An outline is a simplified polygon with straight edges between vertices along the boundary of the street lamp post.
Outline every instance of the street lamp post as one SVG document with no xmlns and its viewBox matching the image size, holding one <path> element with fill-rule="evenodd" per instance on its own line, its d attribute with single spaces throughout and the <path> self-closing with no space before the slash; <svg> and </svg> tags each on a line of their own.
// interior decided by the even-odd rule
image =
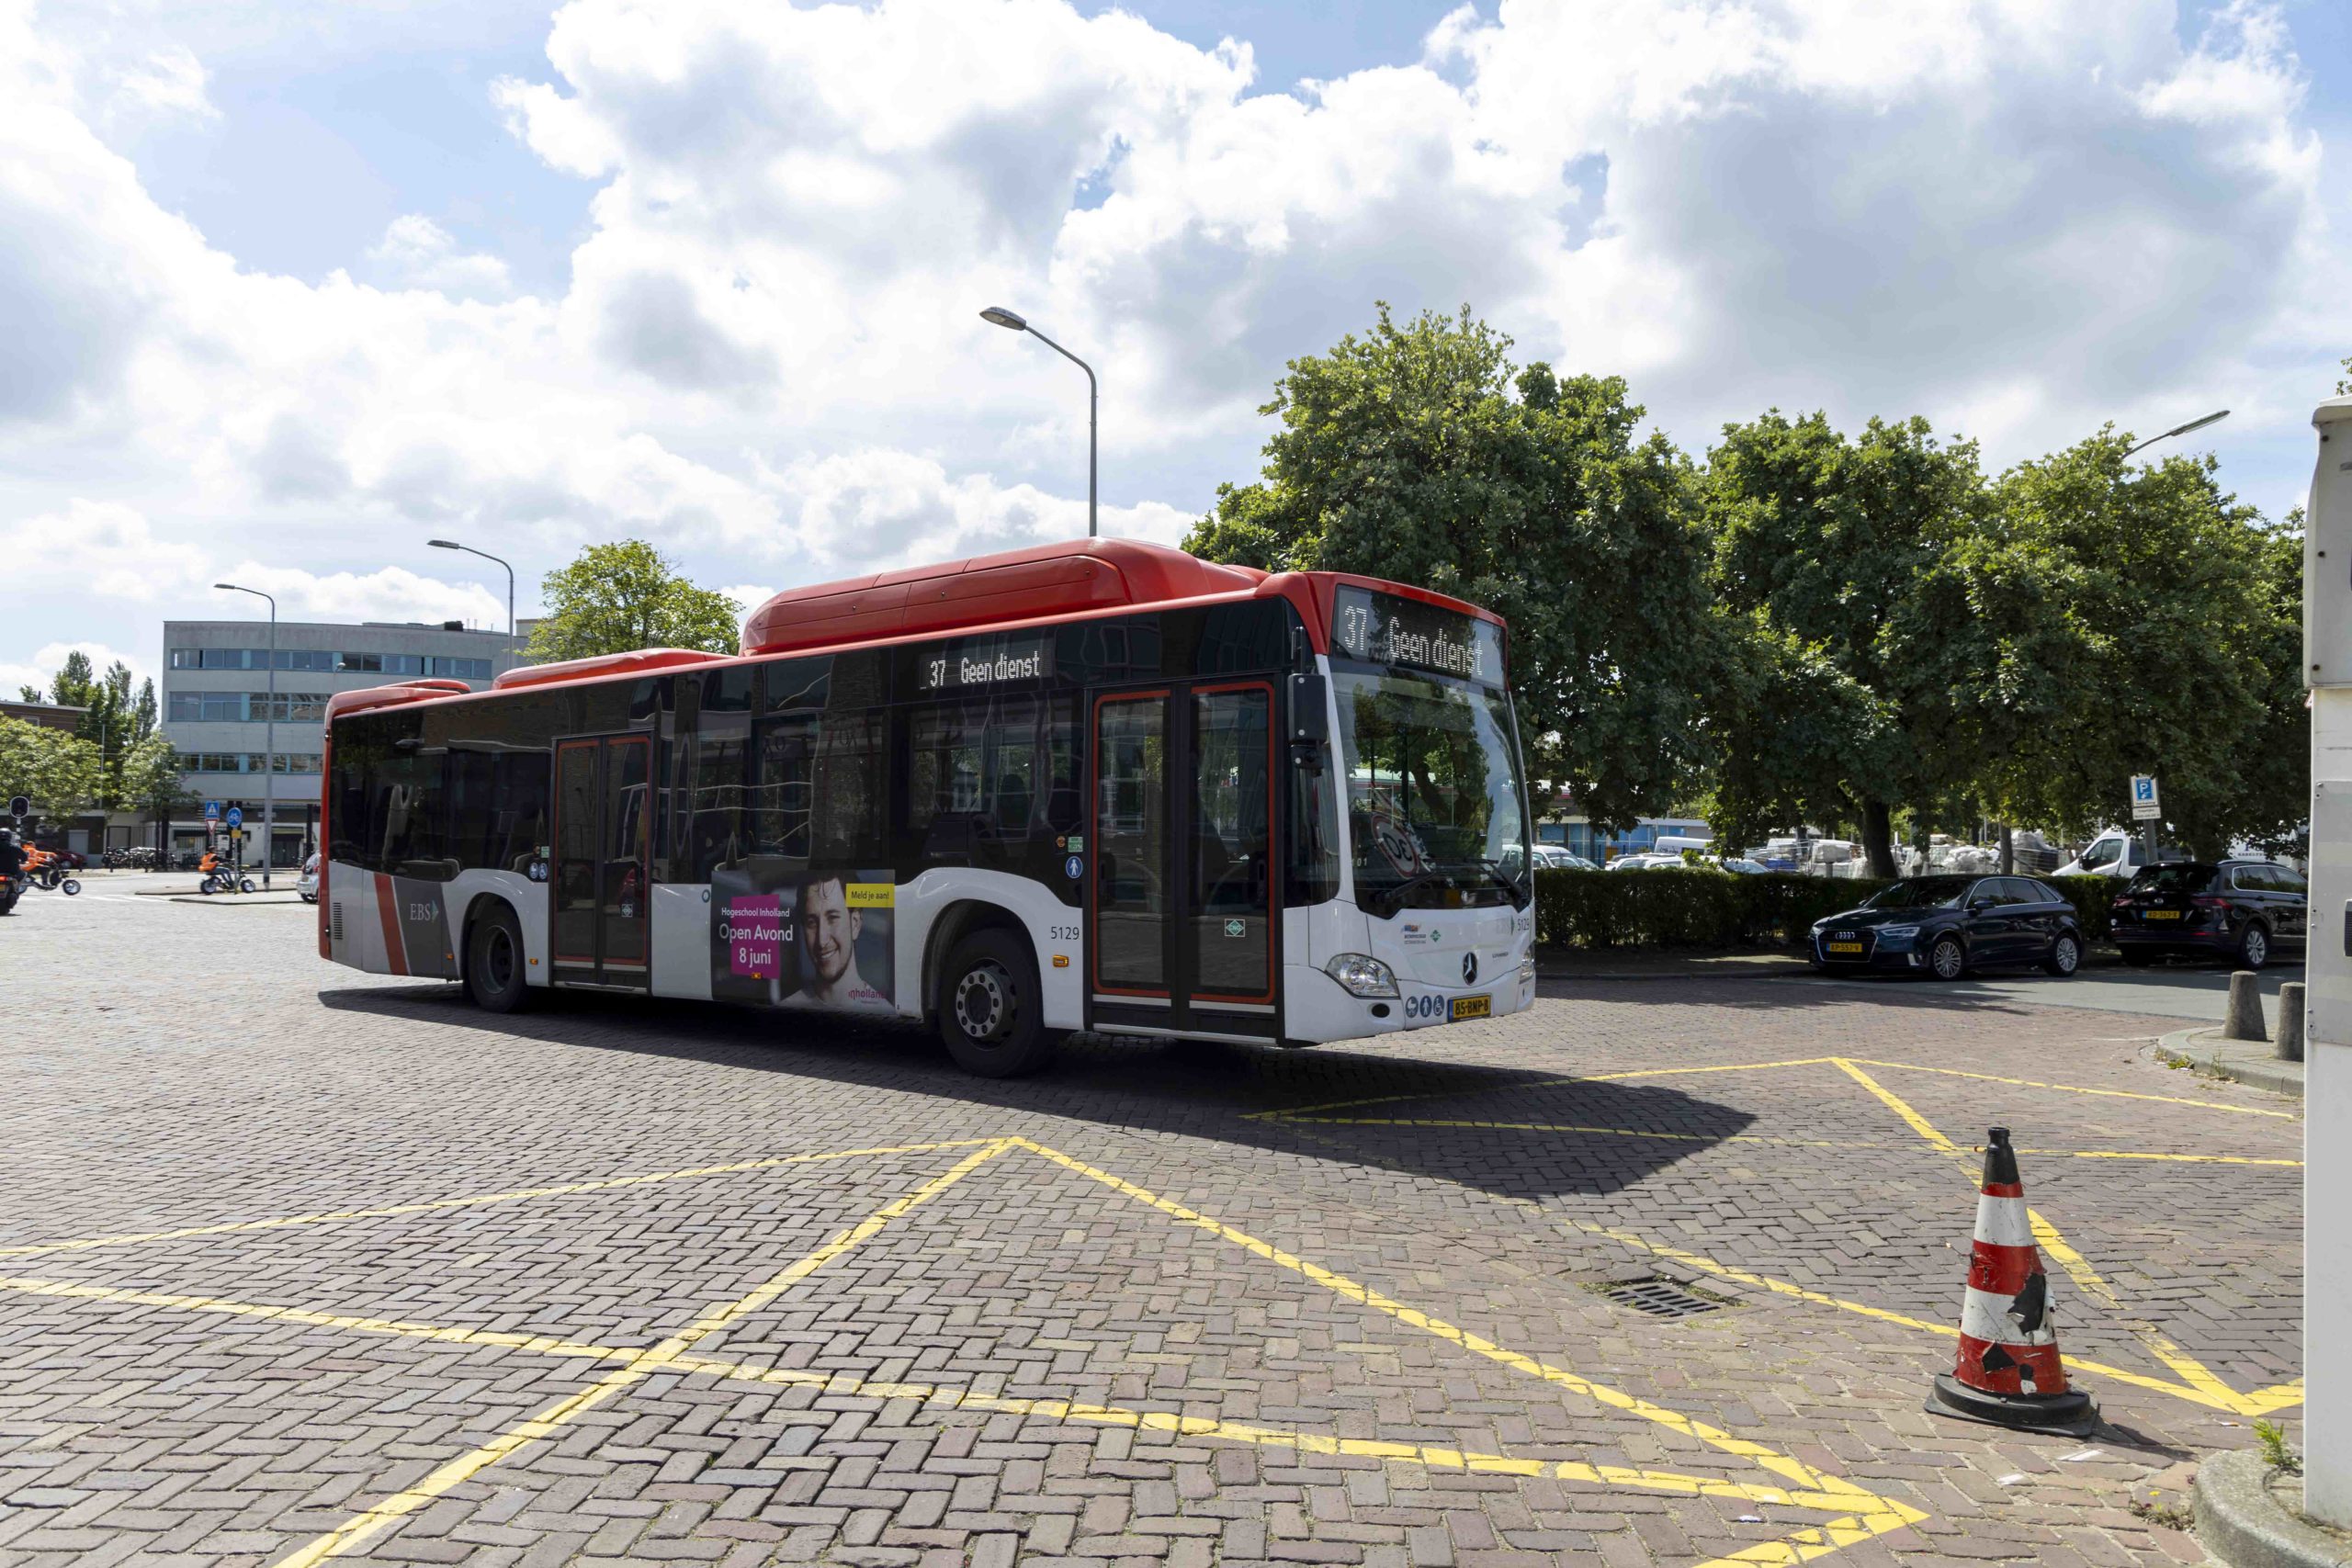
<svg viewBox="0 0 2352 1568">
<path fill-rule="evenodd" d="M 2198 430 L 2224 419 L 2231 411 L 2222 409 L 2172 428 L 2138 443 L 2125 451 L 2121 458 L 2128 459 L 2138 452 L 2165 440 Z M 2151 818 L 2143 829 L 2143 851 L 2146 865 L 2154 866 L 2159 863 L 2157 821 Z"/>
<path fill-rule="evenodd" d="M 1097 504 L 1099 390 L 1094 371 L 1086 362 L 1032 326 L 1018 313 L 1001 307 L 990 306 L 980 312 L 982 319 L 1005 329 L 1026 333 L 1035 336 L 1084 371 L 1089 379 L 1090 394 L 1089 502 L 1089 537 L 1098 536 Z"/>
<path fill-rule="evenodd" d="M 443 539 L 428 540 L 429 547 L 452 549 L 474 554 L 482 558 L 492 560 L 505 569 L 509 581 L 507 600 L 509 615 L 508 635 L 511 642 L 515 633 L 514 603 L 514 575 L 513 566 L 502 558 L 458 542 Z"/>
<path fill-rule="evenodd" d="M 274 812 L 276 782 L 274 735 L 276 681 L 276 609 L 274 597 L 261 591 L 220 581 L 213 586 L 218 590 L 245 592 L 266 599 L 269 606 L 268 672 L 266 719 L 265 825 L 264 829 L 263 881 L 265 892 L 270 888 L 274 852 Z"/>
</svg>

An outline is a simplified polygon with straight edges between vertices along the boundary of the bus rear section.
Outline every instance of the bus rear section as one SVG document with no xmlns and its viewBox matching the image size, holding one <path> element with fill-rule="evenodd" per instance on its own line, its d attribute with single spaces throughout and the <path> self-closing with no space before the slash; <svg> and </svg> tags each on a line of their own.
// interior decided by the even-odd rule
<svg viewBox="0 0 2352 1568">
<path fill-rule="evenodd" d="M 1435 594 L 1326 574 L 1267 574 L 1123 541 L 1087 541 L 782 594 L 751 619 L 740 657 L 659 649 L 512 671 L 484 694 L 416 684 L 340 695 L 330 711 L 321 953 L 368 972 L 461 980 L 482 1004 L 504 1010 L 555 987 L 924 1020 L 965 1066 L 994 1077 L 1035 1069 L 1069 1031 L 1300 1045 L 1503 1016 L 1532 1001 L 1527 811 L 1498 621 Z"/>
</svg>

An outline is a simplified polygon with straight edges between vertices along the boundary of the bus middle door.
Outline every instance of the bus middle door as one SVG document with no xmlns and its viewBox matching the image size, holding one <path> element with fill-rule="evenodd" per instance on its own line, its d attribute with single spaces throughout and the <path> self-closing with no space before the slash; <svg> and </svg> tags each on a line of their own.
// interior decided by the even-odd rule
<svg viewBox="0 0 2352 1568">
<path fill-rule="evenodd" d="M 553 980 L 559 984 L 643 990 L 650 985 L 650 857 L 651 742 L 646 735 L 560 739 L 556 748 L 554 857 L 550 883 Z"/>
<path fill-rule="evenodd" d="M 1273 1041 L 1281 1035 L 1275 979 L 1280 961 L 1272 685 L 1256 679 L 1098 694 L 1091 720 L 1092 869 L 1089 900 L 1089 1021 L 1108 1032 Z"/>
</svg>

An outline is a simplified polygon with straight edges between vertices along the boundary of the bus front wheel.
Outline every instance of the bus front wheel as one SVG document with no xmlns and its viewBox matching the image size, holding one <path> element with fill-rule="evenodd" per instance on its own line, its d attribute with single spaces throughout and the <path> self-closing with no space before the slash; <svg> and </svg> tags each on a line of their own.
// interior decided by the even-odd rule
<svg viewBox="0 0 2352 1568">
<path fill-rule="evenodd" d="M 940 1034 L 951 1057 L 966 1071 L 988 1077 L 1012 1077 L 1038 1071 L 1053 1058 L 1054 1043 L 1042 1024 L 1040 990 L 1034 956 L 1023 938 L 1002 930 L 981 930 L 957 942 L 941 973 L 937 1007 Z"/>
<path fill-rule="evenodd" d="M 470 923 L 464 978 L 467 990 L 477 1005 L 492 1013 L 512 1013 L 527 1004 L 529 987 L 525 974 L 524 945 L 516 917 L 503 902 L 493 903 Z"/>
</svg>

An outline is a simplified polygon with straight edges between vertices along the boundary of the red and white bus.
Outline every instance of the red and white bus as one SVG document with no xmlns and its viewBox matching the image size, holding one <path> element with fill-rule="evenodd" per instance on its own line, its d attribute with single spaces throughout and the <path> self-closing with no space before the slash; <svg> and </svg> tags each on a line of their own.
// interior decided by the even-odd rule
<svg viewBox="0 0 2352 1568">
<path fill-rule="evenodd" d="M 1498 617 L 1417 588 L 1328 572 L 1269 574 L 1136 542 L 1091 539 L 785 592 L 749 618 L 737 657 L 664 649 L 513 670 L 479 693 L 431 679 L 334 695 L 327 717 L 320 953 L 368 972 L 460 980 L 485 1009 L 512 1010 L 545 987 L 882 1014 L 930 1021 L 963 1066 L 993 1077 L 1035 1070 L 1068 1031 L 1289 1044 L 1336 1041 L 1513 1013 L 1533 999 L 1528 808 Z"/>
</svg>

